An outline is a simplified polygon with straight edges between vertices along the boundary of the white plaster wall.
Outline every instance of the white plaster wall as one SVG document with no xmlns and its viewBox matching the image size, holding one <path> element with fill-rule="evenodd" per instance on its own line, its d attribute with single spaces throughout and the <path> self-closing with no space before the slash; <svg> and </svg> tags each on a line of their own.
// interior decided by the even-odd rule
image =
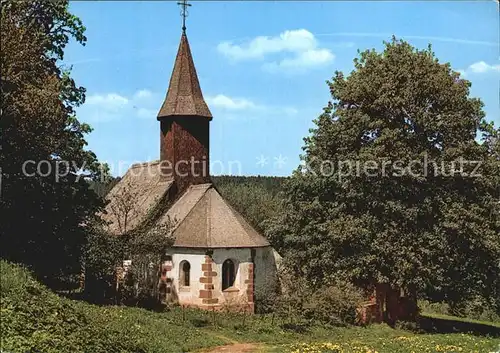
<svg viewBox="0 0 500 353">
<path fill-rule="evenodd" d="M 212 266 L 213 270 L 217 272 L 217 276 L 214 280 L 214 290 L 213 297 L 219 299 L 219 304 L 226 304 L 235 303 L 239 301 L 243 301 L 246 302 L 247 296 L 246 292 L 247 288 L 245 281 L 248 277 L 248 272 L 249 264 L 251 264 L 251 250 L 248 248 L 231 248 L 227 249 L 214 249 L 212 257 L 214 262 Z M 238 292 L 222 292 L 222 266 L 225 260 L 230 259 L 234 262 L 236 269 L 234 287 L 238 289 Z"/>
<path fill-rule="evenodd" d="M 204 286 L 199 284 L 199 278 L 202 277 L 202 265 L 205 261 L 205 249 L 190 249 L 176 248 L 169 253 L 172 257 L 173 268 L 167 273 L 167 277 L 172 278 L 173 280 L 174 289 L 180 304 L 201 304 L 201 299 L 199 299 L 199 290 Z M 180 288 L 179 284 L 180 272 L 181 269 L 180 264 L 184 260 L 190 262 L 190 284 L 189 288 Z"/>
<path fill-rule="evenodd" d="M 212 260 L 213 258 L 212 271 L 216 272 L 217 276 L 213 278 L 213 298 L 218 298 L 221 305 L 238 302 L 246 302 L 247 298 L 247 285 L 244 281 L 248 279 L 248 269 L 251 262 L 251 248 L 230 248 L 228 249 L 213 249 Z M 204 289 L 204 285 L 199 283 L 199 279 L 203 276 L 202 266 L 205 262 L 206 249 L 173 248 L 169 253 L 172 257 L 172 269 L 167 273 L 167 277 L 172 278 L 173 282 L 174 290 L 180 304 L 188 304 L 201 305 L 203 300 L 199 298 L 199 291 Z M 277 285 L 277 264 L 279 264 L 280 256 L 270 247 L 255 248 L 254 269 L 254 288 L 255 294 L 275 289 Z M 222 292 L 222 265 L 226 259 L 230 259 L 235 263 L 236 271 L 234 287 L 239 290 L 236 292 Z M 179 284 L 180 270 L 180 264 L 183 260 L 190 262 L 190 284 L 189 288 L 180 288 Z"/>
</svg>

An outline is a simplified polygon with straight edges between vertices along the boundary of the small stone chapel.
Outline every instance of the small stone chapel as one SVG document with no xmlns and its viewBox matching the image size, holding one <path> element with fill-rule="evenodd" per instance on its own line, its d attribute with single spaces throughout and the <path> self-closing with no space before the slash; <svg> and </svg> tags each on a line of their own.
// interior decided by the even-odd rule
<svg viewBox="0 0 500 353">
<path fill-rule="evenodd" d="M 208 309 L 219 309 L 225 306 L 235 306 L 253 313 L 256 292 L 267 292 L 277 287 L 277 264 L 279 257 L 267 240 L 252 227 L 220 194 L 212 183 L 209 171 L 209 131 L 212 115 L 203 97 L 191 52 L 184 24 L 179 46 L 166 96 L 157 116 L 160 129 L 160 160 L 132 165 L 120 181 L 108 194 L 109 203 L 103 216 L 111 232 L 121 234 L 139 227 L 170 223 L 169 234 L 174 240 L 174 244 L 165 255 L 161 267 L 159 280 L 165 287 L 162 300 L 174 301 L 182 305 Z M 133 194 L 133 206 L 124 219 L 120 219 L 115 211 L 120 208 L 121 198 L 128 188 Z"/>
</svg>

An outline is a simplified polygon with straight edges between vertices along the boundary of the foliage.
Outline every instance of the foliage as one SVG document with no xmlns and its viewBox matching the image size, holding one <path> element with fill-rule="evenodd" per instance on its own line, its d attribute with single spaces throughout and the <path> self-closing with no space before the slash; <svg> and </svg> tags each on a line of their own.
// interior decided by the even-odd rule
<svg viewBox="0 0 500 353">
<path fill-rule="evenodd" d="M 87 228 L 88 234 L 88 242 L 85 253 L 86 283 L 86 290 L 87 298 L 94 302 L 107 302 L 113 300 L 122 304 L 154 307 L 158 301 L 158 291 L 159 267 L 168 249 L 173 243 L 170 219 L 158 224 L 158 214 L 163 215 L 154 207 L 147 211 L 144 221 L 136 227 L 130 222 L 139 215 L 140 211 L 136 202 L 138 194 L 131 184 L 127 183 L 116 191 L 108 207 L 114 221 L 113 228 L 102 219 L 92 223 Z M 95 182 L 91 184 L 93 190 L 110 190 L 109 185 Z M 131 268 L 123 269 L 124 260 L 132 260 Z M 115 179 L 108 184 L 117 184 Z"/>
<path fill-rule="evenodd" d="M 126 256 L 129 258 L 145 254 L 149 254 L 159 259 L 165 255 L 169 247 L 172 246 L 174 240 L 171 236 L 172 223 L 168 220 L 163 223 L 156 224 L 147 229 L 142 229 L 129 233 L 126 237 Z"/>
<path fill-rule="evenodd" d="M 88 227 L 88 242 L 85 248 L 84 258 L 85 270 L 85 286 L 86 298 L 93 302 L 113 302 L 117 300 L 123 304 L 144 306 L 151 307 L 157 300 L 157 289 L 160 263 L 168 248 L 172 245 L 173 240 L 169 236 L 170 225 L 168 223 L 155 226 L 144 232 L 133 232 L 119 235 L 111 234 L 101 223 L 94 223 L 93 227 Z M 128 270 L 121 286 L 117 287 L 117 268 L 122 266 L 124 260 L 132 260 L 132 265 Z"/>
<path fill-rule="evenodd" d="M 459 303 L 462 305 L 455 307 L 453 311 L 449 304 L 442 302 L 430 302 L 427 300 L 420 300 L 418 303 L 419 307 L 424 314 L 433 314 L 449 316 L 456 316 L 464 318 L 486 322 L 500 322 L 500 315 L 495 308 L 494 303 L 488 302 L 482 297 L 477 296 L 469 300 Z"/>
<path fill-rule="evenodd" d="M 128 352 L 132 353 L 149 352 L 179 352 L 224 343 L 219 339 L 214 338 L 192 327 L 180 326 L 172 319 L 140 309 L 113 307 L 100 307 L 59 297 L 32 278 L 28 271 L 0 260 L 1 280 L 1 347 L 1 351 L 16 352 L 39 351 L 46 353 L 103 352 Z"/>
<path fill-rule="evenodd" d="M 223 176 L 213 177 L 214 183 L 221 194 L 229 203 L 233 207 L 258 231 L 264 232 L 266 221 L 278 215 L 281 211 L 281 194 L 280 196 L 281 185 L 284 178 L 272 177 L 245 177 Z"/>
<path fill-rule="evenodd" d="M 419 302 L 418 300 L 418 305 L 421 311 L 421 312 L 425 313 L 438 314 L 446 315 L 450 313 L 450 307 L 447 303 L 443 302 L 431 302 L 427 300 L 420 300 Z"/>
<path fill-rule="evenodd" d="M 154 226 L 145 232 L 134 233 L 129 236 L 125 245 L 127 249 L 125 258 L 132 260 L 132 265 L 128 272 L 122 288 L 120 289 L 126 296 L 122 302 L 126 304 L 140 306 L 150 308 L 158 308 L 161 301 L 159 295 L 159 288 L 160 268 L 168 249 L 173 243 L 173 239 L 170 235 L 171 226 L 169 222 L 164 224 Z"/>
<path fill-rule="evenodd" d="M 263 176 L 245 176 L 223 175 L 218 176 L 212 176 L 211 178 L 214 183 L 217 187 L 223 187 L 229 184 L 245 184 L 254 185 L 264 189 L 273 195 L 275 195 L 282 191 L 283 184 L 287 177 Z"/>
<path fill-rule="evenodd" d="M 131 267 L 127 271 L 124 279 L 119 289 L 120 301 L 123 304 L 138 306 L 149 308 L 159 308 L 160 301 L 158 289 L 160 273 L 160 267 L 168 248 L 173 244 L 173 238 L 170 237 L 170 222 L 165 224 L 157 225 L 144 232 L 134 232 L 122 237 L 123 260 L 127 259 L 132 261 Z"/>
<path fill-rule="evenodd" d="M 109 234 L 100 222 L 94 222 L 87 227 L 87 241 L 84 248 L 83 259 L 85 274 L 84 296 L 88 301 L 99 303 L 113 303 L 116 298 L 116 269 L 118 265 L 122 263 L 124 254 L 124 241 L 122 238 Z"/>
<path fill-rule="evenodd" d="M 157 258 L 150 255 L 143 255 L 132 260 L 132 265 L 128 268 L 123 280 L 119 289 L 120 303 L 131 306 L 138 306 L 151 309 L 161 308 L 160 302 L 158 299 L 158 292 L 159 262 Z"/>
<path fill-rule="evenodd" d="M 430 49 L 417 50 L 405 42 L 393 38 L 381 53 L 371 50 L 363 52 L 354 61 L 355 68 L 348 77 L 339 71 L 328 83 L 332 99 L 315 122 L 316 126 L 305 140 L 304 168 L 299 168 L 285 186 L 287 198 L 282 214 L 277 216 L 266 229 L 267 236 L 297 274 L 309 279 L 313 285 L 319 287 L 333 278 L 340 278 L 364 286 L 380 283 L 415 289 L 436 301 L 445 300 L 452 306 L 478 295 L 493 300 L 500 298 L 500 267 L 500 227 L 498 130 L 484 120 L 483 103 L 478 99 L 469 97 L 470 82 L 462 79 L 448 64 L 441 64 Z M 464 164 L 462 173 L 450 171 L 461 159 L 481 162 L 480 176 L 472 173 L 477 164 Z M 483 143 L 475 141 L 478 132 Z"/>
<path fill-rule="evenodd" d="M 265 286 L 254 291 L 255 312 L 259 314 L 266 314 L 271 313 L 275 311 L 277 306 L 277 303 L 280 297 L 279 288 L 272 288 Z"/>
<path fill-rule="evenodd" d="M 318 321 L 333 325 L 352 324 L 356 323 L 356 310 L 364 300 L 363 295 L 359 290 L 351 284 L 338 282 L 334 285 L 327 285 L 312 293 L 309 303 L 306 306 L 306 315 Z"/>
<path fill-rule="evenodd" d="M 465 301 L 461 301 L 458 305 L 455 305 L 449 314 L 456 316 L 478 320 L 485 321 L 489 321 L 500 322 L 500 309 L 494 299 L 489 299 L 477 295 Z"/>
<path fill-rule="evenodd" d="M 84 28 L 80 20 L 68 12 L 68 0 L 51 2 L 43 1 L 1 0 L 1 77 L 2 81 L 1 100 L 2 119 L 0 123 L 3 142 L 0 157 L 2 180 L 2 196 L 0 202 L 0 209 L 2 241 L 2 257 L 27 264 L 44 280 L 56 286 L 56 279 L 79 273 L 82 246 L 85 242 L 85 224 L 91 220 L 102 205 L 101 200 L 90 190 L 86 179 L 100 179 L 107 174 L 107 168 L 99 164 L 94 153 L 86 149 L 85 135 L 91 131 L 90 125 L 78 122 L 74 108 L 84 102 L 84 88 L 77 86 L 71 77 L 69 71 L 60 65 L 64 49 L 71 37 L 83 44 L 85 40 Z"/>
<path fill-rule="evenodd" d="M 1 329 L 2 333 L 1 344 L 1 351 L 17 352 L 38 351 L 50 353 L 54 352 L 87 352 L 132 351 L 142 352 L 140 348 L 130 337 L 116 329 L 107 329 L 101 325 L 97 325 L 93 318 L 81 310 L 70 301 L 59 297 L 48 290 L 42 285 L 31 277 L 27 270 L 20 268 L 1 260 L 0 264 L 1 280 Z"/>
<path fill-rule="evenodd" d="M 341 281 L 335 281 L 318 288 L 311 287 L 304 278 L 298 278 L 284 268 L 280 274 L 281 293 L 268 292 L 256 293 L 256 308 L 261 313 L 273 313 L 287 321 L 288 325 L 308 326 L 314 322 L 330 325 L 339 325 L 354 324 L 356 320 L 356 310 L 363 301 L 364 297 L 358 288 L 349 283 Z"/>
</svg>

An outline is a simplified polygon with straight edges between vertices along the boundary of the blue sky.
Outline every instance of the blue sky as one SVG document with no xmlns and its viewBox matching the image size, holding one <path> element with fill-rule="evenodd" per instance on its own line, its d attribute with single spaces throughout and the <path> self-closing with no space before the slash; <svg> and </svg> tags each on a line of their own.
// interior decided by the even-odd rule
<svg viewBox="0 0 500 353">
<path fill-rule="evenodd" d="M 382 42 L 394 34 L 421 49 L 432 43 L 436 55 L 443 62 L 449 62 L 472 82 L 472 95 L 483 99 L 488 118 L 500 126 L 499 89 L 500 70 L 499 53 L 499 7 L 494 1 L 472 2 L 457 1 L 425 2 L 352 2 L 219 1 L 195 1 L 189 12 L 187 31 L 202 90 L 212 112 L 210 158 L 214 164 L 211 169 L 213 174 L 274 175 L 289 175 L 298 165 L 303 139 L 330 98 L 326 82 L 337 69 L 349 73 L 358 49 L 383 48 Z M 87 88 L 87 102 L 76 111 L 80 119 L 91 124 L 94 130 L 87 138 L 90 147 L 101 160 L 110 163 L 114 175 L 123 174 L 130 163 L 159 159 L 159 126 L 156 116 L 166 93 L 181 33 L 181 18 L 175 1 L 120 2 L 79 1 L 71 3 L 71 11 L 83 20 L 88 40 L 86 47 L 72 42 L 67 48 L 64 63 L 72 66 L 73 76 L 78 84 Z"/>
</svg>

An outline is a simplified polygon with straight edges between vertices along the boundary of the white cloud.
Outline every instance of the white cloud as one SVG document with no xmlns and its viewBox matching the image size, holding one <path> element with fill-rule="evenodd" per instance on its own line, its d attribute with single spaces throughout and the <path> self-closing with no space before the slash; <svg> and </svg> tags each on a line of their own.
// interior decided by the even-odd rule
<svg viewBox="0 0 500 353">
<path fill-rule="evenodd" d="M 78 113 L 85 121 L 96 122 L 104 122 L 118 120 L 131 117 L 148 118 L 152 119 L 156 118 L 157 111 L 162 100 L 149 90 L 144 89 L 137 91 L 129 97 L 124 96 L 117 93 L 98 94 L 94 94 L 87 97 L 85 103 L 78 109 Z"/>
<path fill-rule="evenodd" d="M 134 95 L 134 97 L 138 99 L 145 98 L 149 98 L 153 95 L 152 92 L 146 89 L 144 89 L 137 91 Z"/>
<path fill-rule="evenodd" d="M 485 73 L 491 71 L 493 71 L 500 72 L 500 65 L 490 65 L 484 62 L 485 61 L 480 61 L 475 63 L 474 63 L 469 66 L 468 70 L 475 73 Z"/>
<path fill-rule="evenodd" d="M 205 99 L 210 108 L 213 112 L 214 116 L 218 116 L 233 119 L 234 115 L 229 114 L 239 114 L 239 116 L 264 117 L 270 115 L 282 115 L 291 116 L 295 115 L 299 112 L 296 108 L 288 106 L 279 106 L 260 104 L 256 103 L 248 98 L 232 97 L 223 94 L 219 94 L 214 96 L 207 95 Z"/>
<path fill-rule="evenodd" d="M 312 33 L 304 29 L 288 30 L 283 32 L 278 36 L 273 37 L 265 36 L 260 36 L 240 45 L 229 42 L 223 42 L 218 45 L 218 51 L 233 61 L 254 60 L 264 60 L 267 56 L 281 54 L 286 56 L 280 60 L 268 62 L 263 65 L 264 68 L 273 71 L 280 69 L 298 69 L 310 68 L 332 62 L 336 56 L 328 49 L 319 47 L 318 42 Z"/>
<path fill-rule="evenodd" d="M 240 110 L 256 108 L 257 106 L 251 101 L 247 99 L 243 98 L 231 98 L 223 94 L 219 94 L 215 96 L 207 96 L 205 99 L 207 103 L 210 107 L 220 108 L 230 110 Z"/>
<path fill-rule="evenodd" d="M 483 61 L 479 61 L 468 66 L 465 70 L 461 69 L 455 71 L 459 72 L 464 78 L 470 74 L 479 74 L 500 72 L 500 65 L 490 65 Z"/>
<path fill-rule="evenodd" d="M 267 63 L 263 66 L 267 71 L 274 72 L 282 70 L 288 70 L 292 69 L 299 70 L 297 72 L 302 72 L 306 69 L 326 64 L 334 60 L 334 56 L 329 50 L 325 49 L 320 49 L 318 50 L 310 50 L 299 54 L 295 57 L 291 58 L 286 58 L 278 62 Z"/>
<path fill-rule="evenodd" d="M 117 93 L 95 94 L 87 97 L 85 104 L 78 108 L 78 115 L 85 121 L 93 123 L 114 121 L 133 118 L 148 119 L 156 120 L 156 117 L 164 97 L 148 90 L 138 90 L 129 97 L 121 95 Z M 278 115 L 285 116 L 293 116 L 298 114 L 298 110 L 290 106 L 269 105 L 257 103 L 248 98 L 234 97 L 222 94 L 215 95 L 206 95 L 205 99 L 215 117 L 231 119 L 238 119 L 247 117 L 256 118 Z"/>
<path fill-rule="evenodd" d="M 292 107 L 286 107 L 282 110 L 284 111 L 286 115 L 293 116 L 291 115 L 296 115 L 298 114 L 298 110 L 296 108 Z"/>
<path fill-rule="evenodd" d="M 86 98 L 86 103 L 92 105 L 97 105 L 109 108 L 115 108 L 126 105 L 129 101 L 127 98 L 115 93 L 111 93 L 104 95 L 93 95 Z"/>
<path fill-rule="evenodd" d="M 304 29 L 287 31 L 286 31 L 275 37 L 261 36 L 254 38 L 249 42 L 242 45 L 233 44 L 230 42 L 223 42 L 218 45 L 218 50 L 228 57 L 234 60 L 257 59 L 263 59 L 266 54 L 278 53 L 283 51 L 294 52 L 301 52 L 316 47 L 316 41 L 312 33 Z"/>
</svg>

